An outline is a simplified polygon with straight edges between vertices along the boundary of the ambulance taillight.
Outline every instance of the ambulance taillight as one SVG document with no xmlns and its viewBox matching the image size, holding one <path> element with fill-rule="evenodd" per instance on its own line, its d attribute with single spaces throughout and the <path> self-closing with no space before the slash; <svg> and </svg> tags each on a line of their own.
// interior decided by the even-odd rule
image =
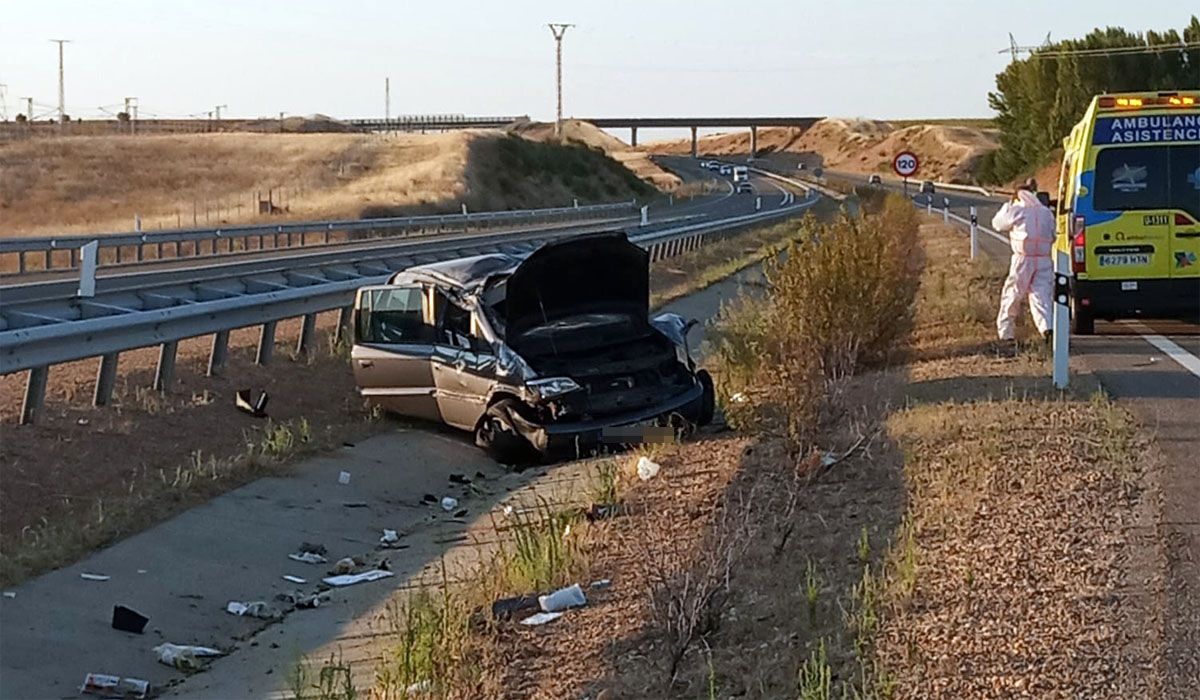
<svg viewBox="0 0 1200 700">
<path fill-rule="evenodd" d="M 1075 216 L 1073 220 L 1072 231 L 1072 269 L 1075 274 L 1084 273 L 1087 271 L 1086 262 L 1086 223 L 1083 216 Z"/>
</svg>

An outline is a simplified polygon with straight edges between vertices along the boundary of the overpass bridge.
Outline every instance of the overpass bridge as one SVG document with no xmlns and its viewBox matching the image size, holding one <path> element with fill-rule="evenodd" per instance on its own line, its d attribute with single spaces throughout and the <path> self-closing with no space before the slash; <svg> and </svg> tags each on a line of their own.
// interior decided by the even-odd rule
<svg viewBox="0 0 1200 700">
<path fill-rule="evenodd" d="M 749 128 L 751 136 L 751 157 L 757 154 L 757 128 L 762 127 L 791 127 L 807 129 L 823 117 L 775 117 L 634 117 L 576 118 L 604 129 L 630 128 L 631 134 L 630 144 L 636 147 L 638 128 L 691 128 L 691 153 L 694 158 L 697 154 L 698 137 L 697 132 L 699 128 Z"/>
</svg>

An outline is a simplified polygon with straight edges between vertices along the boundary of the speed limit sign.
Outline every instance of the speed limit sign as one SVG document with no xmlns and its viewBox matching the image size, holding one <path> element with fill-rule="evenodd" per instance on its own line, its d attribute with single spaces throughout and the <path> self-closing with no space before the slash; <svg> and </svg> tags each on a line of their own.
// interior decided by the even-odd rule
<svg viewBox="0 0 1200 700">
<path fill-rule="evenodd" d="M 909 151 L 902 151 L 896 155 L 893 161 L 893 168 L 896 174 L 904 178 L 910 177 L 918 171 L 919 163 L 918 157 L 913 153 Z"/>
</svg>

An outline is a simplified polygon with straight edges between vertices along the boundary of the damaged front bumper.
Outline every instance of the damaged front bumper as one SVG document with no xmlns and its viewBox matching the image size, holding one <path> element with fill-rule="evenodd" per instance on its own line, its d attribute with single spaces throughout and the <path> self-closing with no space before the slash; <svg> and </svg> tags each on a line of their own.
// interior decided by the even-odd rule
<svg viewBox="0 0 1200 700">
<path fill-rule="evenodd" d="M 512 416 L 514 426 L 538 451 L 547 454 L 572 451 L 578 454 L 591 449 L 604 442 L 606 431 L 615 428 L 655 424 L 676 414 L 691 423 L 697 422 L 702 412 L 705 398 L 703 388 L 698 382 L 667 400 L 643 409 L 584 421 L 538 423 L 516 415 Z"/>
</svg>

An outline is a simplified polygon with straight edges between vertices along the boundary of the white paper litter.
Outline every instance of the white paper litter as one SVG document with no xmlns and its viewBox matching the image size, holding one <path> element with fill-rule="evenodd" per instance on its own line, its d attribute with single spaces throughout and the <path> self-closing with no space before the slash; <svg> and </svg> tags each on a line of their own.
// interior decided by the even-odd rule
<svg viewBox="0 0 1200 700">
<path fill-rule="evenodd" d="M 303 578 L 297 576 L 291 575 L 283 575 L 282 578 L 287 581 L 298 584 L 306 584 L 307 580 Z"/>
<path fill-rule="evenodd" d="M 13 591 L 7 591 L 3 592 L 3 598 L 15 599 L 17 594 Z"/>
<path fill-rule="evenodd" d="M 399 537 L 397 531 L 389 529 L 384 529 L 380 541 L 381 544 L 392 544 L 398 542 L 400 538 Z"/>
<path fill-rule="evenodd" d="M 351 479 L 351 473 L 346 471 L 341 471 L 339 474 L 338 481 L 340 484 L 345 485 L 349 484 Z"/>
<path fill-rule="evenodd" d="M 458 500 L 452 497 L 446 496 L 441 499 L 441 506 L 445 511 L 450 512 L 456 509 L 458 505 Z"/>
<path fill-rule="evenodd" d="M 149 691 L 149 682 L 142 679 L 114 676 L 106 674 L 88 673 L 83 684 L 80 689 L 80 693 L 98 695 L 104 697 L 127 698 L 145 698 Z"/>
<path fill-rule="evenodd" d="M 169 643 L 164 643 L 153 648 L 160 663 L 182 670 L 199 670 L 202 664 L 200 659 L 206 657 L 214 657 L 224 655 L 221 651 L 206 647 L 183 645 L 177 645 Z"/>
<path fill-rule="evenodd" d="M 658 474 L 661 467 L 660 465 L 644 456 L 641 456 L 638 461 L 636 470 L 639 477 L 642 481 L 647 481 L 653 478 Z"/>
<path fill-rule="evenodd" d="M 544 612 L 557 612 L 571 608 L 587 605 L 586 597 L 578 583 L 571 586 L 560 589 L 548 595 L 538 596 L 539 604 Z"/>
<path fill-rule="evenodd" d="M 80 578 L 85 580 L 92 581 L 107 581 L 111 579 L 112 576 L 87 573 L 81 573 Z"/>
<path fill-rule="evenodd" d="M 353 574 L 334 576 L 323 578 L 322 581 L 328 585 L 336 587 L 348 586 L 364 582 L 369 582 L 393 576 L 393 572 L 379 569 L 375 569 L 357 574 Z"/>
<path fill-rule="evenodd" d="M 564 614 L 561 612 L 540 612 L 521 620 L 521 624 L 532 626 L 541 625 L 557 619 Z"/>
<path fill-rule="evenodd" d="M 738 392 L 730 396 L 730 401 L 734 403 L 744 403 L 748 401 L 747 397 L 743 392 Z"/>
<path fill-rule="evenodd" d="M 310 564 L 315 564 L 326 563 L 327 559 L 323 556 L 312 552 L 306 552 L 299 554 L 289 554 L 288 558 L 294 561 Z"/>
</svg>

